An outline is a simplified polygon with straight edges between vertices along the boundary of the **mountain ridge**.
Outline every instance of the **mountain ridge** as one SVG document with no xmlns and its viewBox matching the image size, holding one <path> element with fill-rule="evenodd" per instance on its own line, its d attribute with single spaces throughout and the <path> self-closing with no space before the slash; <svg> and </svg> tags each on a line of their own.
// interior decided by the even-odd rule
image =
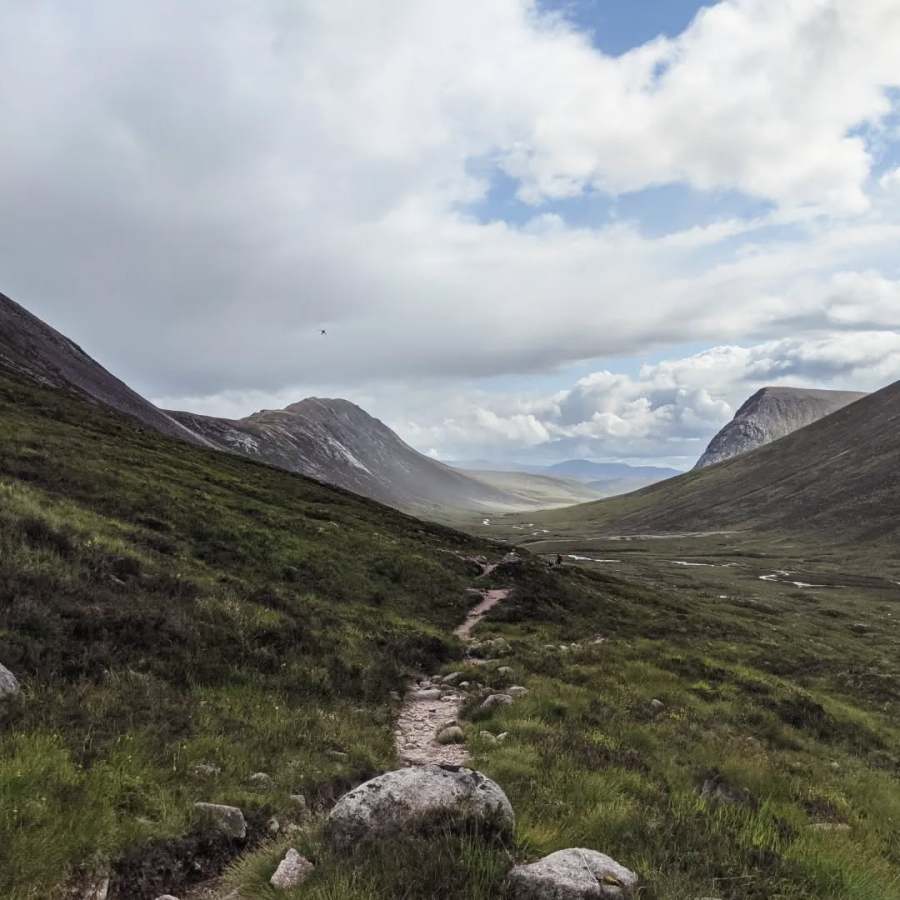
<svg viewBox="0 0 900 900">
<path fill-rule="evenodd" d="M 750 451 L 787 435 L 866 396 L 863 392 L 839 391 L 778 386 L 766 386 L 754 393 L 739 408 L 732 419 L 714 437 L 694 468 L 702 469 Z"/>
<path fill-rule="evenodd" d="M 705 467 L 627 495 L 586 504 L 568 510 L 543 513 L 535 521 L 581 529 L 596 529 L 620 534 L 705 532 L 719 530 L 751 530 L 810 535 L 833 542 L 866 542 L 887 540 L 900 530 L 900 477 L 900 380 L 775 441 L 714 466 Z"/>
</svg>

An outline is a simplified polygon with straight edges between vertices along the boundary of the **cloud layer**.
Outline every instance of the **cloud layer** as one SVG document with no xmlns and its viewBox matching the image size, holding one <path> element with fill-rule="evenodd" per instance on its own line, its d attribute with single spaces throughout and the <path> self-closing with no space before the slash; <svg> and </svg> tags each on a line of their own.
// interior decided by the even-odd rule
<svg viewBox="0 0 900 900">
<path fill-rule="evenodd" d="M 527 399 L 534 391 L 492 405 L 480 403 L 479 378 L 546 373 L 579 361 L 653 353 L 677 344 L 781 349 L 770 377 L 845 379 L 852 372 L 814 358 L 818 347 L 880 346 L 895 339 L 898 323 L 897 92 L 900 82 L 900 11 L 895 0 L 726 0 L 703 11 L 680 37 L 654 41 L 617 58 L 605 56 L 563 18 L 525 0 L 432 4 L 403 0 L 371 4 L 334 0 L 138 4 L 99 0 L 87 10 L 51 0 L 40 4 L 6 4 L 0 12 L 0 190 L 6 214 L 0 224 L 1 287 L 72 336 L 143 391 L 182 406 L 196 400 L 211 412 L 237 397 L 274 399 L 326 385 L 343 394 L 373 397 L 384 416 L 401 421 L 390 385 L 422 380 L 437 403 L 406 428 L 424 446 L 463 447 L 440 422 L 458 421 L 454 397 L 472 409 L 470 447 L 489 437 L 527 447 L 566 440 L 631 455 L 680 449 L 709 431 L 735 399 L 719 366 L 706 369 L 707 384 L 660 372 L 630 380 L 599 375 L 571 388 L 565 399 Z M 724 193 L 751 199 L 759 212 L 699 220 L 694 228 L 615 219 L 587 227 L 573 224 L 567 202 L 656 189 L 678 183 L 703 201 Z M 491 183 L 502 172 L 534 214 L 523 224 L 491 215 Z M 867 372 L 895 372 L 883 359 Z"/>
</svg>

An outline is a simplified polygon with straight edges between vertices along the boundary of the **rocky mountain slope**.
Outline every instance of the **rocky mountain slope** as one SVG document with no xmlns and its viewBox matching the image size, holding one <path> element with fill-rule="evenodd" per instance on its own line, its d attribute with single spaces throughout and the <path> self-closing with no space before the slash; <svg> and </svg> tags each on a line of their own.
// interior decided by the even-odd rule
<svg viewBox="0 0 900 900">
<path fill-rule="evenodd" d="M 201 444 L 207 442 L 146 400 L 101 366 L 72 341 L 49 326 L 9 298 L 0 293 L 0 367 L 26 376 L 41 384 L 59 388 L 68 388 L 102 405 L 135 418 L 143 424 L 163 434 Z"/>
<path fill-rule="evenodd" d="M 413 449 L 388 427 L 351 402 L 340 399 L 309 398 L 279 410 L 264 410 L 240 420 L 221 419 L 182 412 L 170 412 L 171 417 L 216 446 L 336 485 L 395 507 L 425 515 L 441 514 L 449 508 L 492 511 L 529 508 L 535 503 L 470 477 Z"/>
<path fill-rule="evenodd" d="M 781 387 L 765 387 L 755 393 L 739 409 L 732 420 L 715 436 L 695 466 L 700 469 L 746 453 L 789 434 L 864 397 L 865 393 Z"/>
<path fill-rule="evenodd" d="M 748 529 L 812 535 L 822 540 L 846 542 L 889 541 L 900 529 L 900 384 L 895 383 L 770 444 L 717 465 L 699 469 L 631 494 L 542 515 L 535 520 L 583 531 L 587 528 L 624 534 Z"/>
</svg>

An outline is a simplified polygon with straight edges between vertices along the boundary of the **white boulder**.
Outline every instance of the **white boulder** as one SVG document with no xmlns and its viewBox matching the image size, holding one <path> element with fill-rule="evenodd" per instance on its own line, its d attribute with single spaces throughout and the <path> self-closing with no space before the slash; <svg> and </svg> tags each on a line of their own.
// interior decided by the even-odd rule
<svg viewBox="0 0 900 900">
<path fill-rule="evenodd" d="M 497 784 L 480 773 L 469 769 L 455 766 L 425 765 L 390 772 L 366 782 L 343 796 L 333 808 L 326 821 L 326 834 L 332 846 L 339 850 L 346 850 L 367 839 L 384 837 L 410 830 L 425 821 L 436 819 L 480 822 L 508 835 L 514 829 L 514 813 L 508 798 Z"/>
</svg>

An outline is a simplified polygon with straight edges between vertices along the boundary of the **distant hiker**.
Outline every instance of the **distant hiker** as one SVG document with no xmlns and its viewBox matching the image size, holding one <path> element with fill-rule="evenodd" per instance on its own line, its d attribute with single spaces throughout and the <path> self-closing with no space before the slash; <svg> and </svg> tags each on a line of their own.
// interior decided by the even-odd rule
<svg viewBox="0 0 900 900">
<path fill-rule="evenodd" d="M 556 556 L 556 565 L 557 567 L 561 567 L 563 563 L 563 559 L 562 555 L 558 554 Z"/>
</svg>

